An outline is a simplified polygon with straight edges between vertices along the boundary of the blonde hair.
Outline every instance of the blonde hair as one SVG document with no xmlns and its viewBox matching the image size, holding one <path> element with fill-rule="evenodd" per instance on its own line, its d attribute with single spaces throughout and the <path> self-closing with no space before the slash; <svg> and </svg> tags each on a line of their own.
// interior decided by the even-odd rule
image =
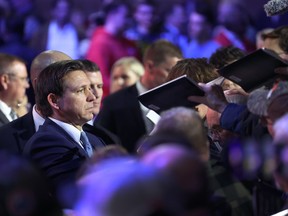
<svg viewBox="0 0 288 216">
<path fill-rule="evenodd" d="M 122 57 L 114 63 L 112 67 L 112 72 L 116 67 L 121 66 L 123 66 L 125 70 L 126 71 L 130 70 L 136 74 L 137 76 L 141 77 L 144 73 L 144 68 L 141 62 L 134 57 Z"/>
</svg>

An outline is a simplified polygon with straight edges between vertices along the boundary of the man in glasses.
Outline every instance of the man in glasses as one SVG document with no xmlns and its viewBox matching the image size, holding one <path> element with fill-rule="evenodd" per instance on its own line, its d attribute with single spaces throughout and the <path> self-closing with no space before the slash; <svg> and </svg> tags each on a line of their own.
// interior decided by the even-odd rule
<svg viewBox="0 0 288 216">
<path fill-rule="evenodd" d="M 29 88 L 29 83 L 27 69 L 24 60 L 21 59 L 15 56 L 3 53 L 0 53 L 0 78 L 1 82 L 0 93 L 0 127 L 18 118 L 13 108 L 17 107 L 18 104 L 21 103 L 24 98 L 26 93 L 26 89 Z"/>
</svg>

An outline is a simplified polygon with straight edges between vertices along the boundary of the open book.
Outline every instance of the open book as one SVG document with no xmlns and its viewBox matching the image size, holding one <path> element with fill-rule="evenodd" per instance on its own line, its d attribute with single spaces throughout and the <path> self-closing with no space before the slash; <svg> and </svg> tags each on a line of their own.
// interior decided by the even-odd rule
<svg viewBox="0 0 288 216">
<path fill-rule="evenodd" d="M 245 91 L 249 92 L 256 88 L 272 83 L 278 75 L 274 71 L 275 68 L 280 67 L 288 67 L 288 63 L 282 59 L 274 52 L 267 49 L 263 48 L 259 49 L 252 53 L 220 69 L 219 72 L 222 76 L 228 79 L 241 86 Z"/>
<path fill-rule="evenodd" d="M 173 107 L 182 106 L 191 108 L 199 104 L 189 101 L 188 101 L 187 97 L 192 95 L 199 96 L 204 96 L 205 93 L 203 91 L 198 85 L 197 83 L 185 75 L 165 83 L 146 92 L 138 96 L 138 99 L 143 105 L 159 114 L 163 111 L 169 109 Z"/>
</svg>

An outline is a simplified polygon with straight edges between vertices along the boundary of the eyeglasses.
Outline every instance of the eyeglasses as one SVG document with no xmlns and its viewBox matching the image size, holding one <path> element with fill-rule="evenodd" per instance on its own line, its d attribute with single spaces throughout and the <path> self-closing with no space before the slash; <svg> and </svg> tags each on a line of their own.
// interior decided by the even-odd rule
<svg viewBox="0 0 288 216">
<path fill-rule="evenodd" d="M 21 82 L 25 82 L 29 83 L 30 79 L 27 77 L 22 77 L 15 75 L 17 74 L 7 73 L 8 76 L 14 77 L 18 78 Z"/>
</svg>

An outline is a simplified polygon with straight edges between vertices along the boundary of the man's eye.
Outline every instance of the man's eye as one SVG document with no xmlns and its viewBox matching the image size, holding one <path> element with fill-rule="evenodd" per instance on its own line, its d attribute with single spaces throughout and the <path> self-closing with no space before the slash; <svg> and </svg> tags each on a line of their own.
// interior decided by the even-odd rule
<svg viewBox="0 0 288 216">
<path fill-rule="evenodd" d="M 77 92 L 77 93 L 81 93 L 85 91 L 85 89 L 83 87 L 81 90 L 80 88 Z"/>
</svg>

